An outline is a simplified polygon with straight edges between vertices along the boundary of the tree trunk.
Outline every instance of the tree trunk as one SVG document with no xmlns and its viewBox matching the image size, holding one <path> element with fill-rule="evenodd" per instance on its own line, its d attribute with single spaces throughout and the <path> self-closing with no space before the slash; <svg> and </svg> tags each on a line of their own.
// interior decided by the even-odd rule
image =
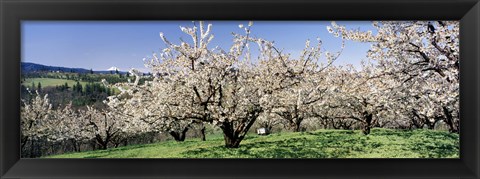
<svg viewBox="0 0 480 179">
<path fill-rule="evenodd" d="M 73 146 L 73 150 L 76 152 L 80 152 L 80 145 L 75 139 L 71 139 L 71 142 Z"/>
<path fill-rule="evenodd" d="M 224 133 L 225 147 L 230 148 L 238 148 L 241 142 L 244 138 L 248 131 L 255 122 L 259 115 L 261 111 L 261 109 L 255 109 L 257 110 L 250 111 L 248 115 L 247 119 L 241 120 L 243 122 L 238 124 L 238 126 L 234 127 L 234 122 L 229 121 L 231 122 L 226 121 L 222 123 L 220 127 Z"/>
<path fill-rule="evenodd" d="M 185 127 L 183 131 L 181 133 L 180 138 L 183 142 L 185 140 L 187 131 L 188 131 L 189 127 Z"/>
<path fill-rule="evenodd" d="M 428 119 L 425 120 L 425 125 L 427 125 L 427 128 L 430 130 L 434 130 L 435 126 L 435 122 L 432 122 Z"/>
<path fill-rule="evenodd" d="M 206 129 L 205 126 L 202 126 L 201 131 L 200 129 L 201 139 L 202 141 L 206 141 L 206 137 L 205 132 Z"/>
<path fill-rule="evenodd" d="M 101 149 L 105 150 L 106 149 L 108 148 L 108 142 L 109 144 L 108 136 L 107 139 L 103 140 L 102 139 L 100 135 L 96 135 L 96 139 L 98 144 L 100 145 Z"/>
<path fill-rule="evenodd" d="M 96 150 L 97 144 L 95 141 L 90 141 L 90 144 L 92 148 L 92 150 Z"/>
<path fill-rule="evenodd" d="M 104 150 L 108 149 L 108 145 L 105 143 L 100 143 L 101 149 Z"/>
<path fill-rule="evenodd" d="M 296 118 L 298 119 L 292 124 L 293 126 L 293 131 L 296 132 L 301 132 L 301 123 L 303 119 Z"/>
<path fill-rule="evenodd" d="M 273 128 L 273 126 L 271 125 L 265 125 L 265 127 L 264 127 L 266 131 L 265 130 L 266 133 L 264 134 L 269 135 L 270 134 Z"/>
<path fill-rule="evenodd" d="M 411 127 L 410 128 L 414 127 L 418 129 L 424 128 L 423 127 L 426 122 L 419 122 L 417 121 L 422 121 L 422 119 L 422 117 L 418 114 L 416 109 L 413 109 L 412 111 L 412 115 L 413 115 L 411 119 L 411 125 L 414 125 Z M 423 121 L 427 121 L 425 120 L 423 120 Z M 418 120 L 415 120 L 416 119 Z"/>
<path fill-rule="evenodd" d="M 449 132 L 455 133 L 459 133 L 459 131 L 458 127 L 455 123 L 453 117 L 451 113 L 448 109 L 447 107 L 443 107 L 443 111 L 445 116 L 445 122 L 449 128 Z"/>
<path fill-rule="evenodd" d="M 154 138 L 155 140 L 154 133 L 148 133 L 149 138 L 149 140 L 150 138 L 149 143 L 154 143 Z"/>
<path fill-rule="evenodd" d="M 31 140 L 30 151 L 30 157 L 33 158 L 35 157 L 34 150 L 35 149 L 34 144 L 34 140 Z"/>
<path fill-rule="evenodd" d="M 370 134 L 372 123 L 373 118 L 373 114 L 371 114 L 365 113 L 364 117 L 365 117 L 364 127 L 363 127 L 362 131 L 364 135 L 366 135 Z"/>
<path fill-rule="evenodd" d="M 225 147 L 230 148 L 238 148 L 240 143 L 243 139 L 243 135 L 242 137 L 229 136 L 225 134 L 224 135 L 225 143 Z"/>
<path fill-rule="evenodd" d="M 242 139 L 243 141 L 244 136 L 240 136 L 234 129 L 232 123 L 228 122 L 224 122 L 223 126 L 220 128 L 223 130 L 225 143 L 225 147 L 228 148 L 238 148 L 241 141 Z"/>
<path fill-rule="evenodd" d="M 176 140 L 174 141 L 180 142 L 184 141 L 186 136 L 186 132 L 187 132 L 189 128 L 187 127 L 186 127 L 180 132 L 174 131 L 170 131 L 169 134 Z"/>
<path fill-rule="evenodd" d="M 174 131 L 170 131 L 169 134 L 173 137 L 175 141 L 180 142 L 184 140 L 181 140 L 179 132 Z"/>
<path fill-rule="evenodd" d="M 23 151 L 24 150 L 29 138 L 30 137 L 23 137 L 21 147 L 21 151 Z"/>
<path fill-rule="evenodd" d="M 371 127 L 367 125 L 363 127 L 365 128 L 362 129 L 363 134 L 366 135 L 370 134 Z"/>
</svg>

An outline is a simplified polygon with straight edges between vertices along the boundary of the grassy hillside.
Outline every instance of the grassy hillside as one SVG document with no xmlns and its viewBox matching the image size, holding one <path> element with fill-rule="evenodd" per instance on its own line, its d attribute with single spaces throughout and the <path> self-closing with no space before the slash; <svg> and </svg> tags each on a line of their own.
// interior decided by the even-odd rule
<svg viewBox="0 0 480 179">
<path fill-rule="evenodd" d="M 268 136 L 259 136 L 252 134 L 242 141 L 240 148 L 234 149 L 228 149 L 223 147 L 223 138 L 219 135 L 207 137 L 207 141 L 199 141 L 199 139 L 190 139 L 184 142 L 167 141 L 159 143 L 121 147 L 113 149 L 66 154 L 62 155 L 50 156 L 50 158 L 459 158 L 459 135 L 441 131 L 421 130 L 407 131 L 403 131 L 384 129 L 373 129 L 371 135 L 365 136 L 359 131 L 333 130 L 320 130 L 312 132 L 294 133 L 286 133 L 272 134 Z"/>
<path fill-rule="evenodd" d="M 24 82 L 22 82 L 22 86 L 23 85 L 26 87 L 30 88 L 32 84 L 33 81 L 35 85 L 36 88 L 39 82 L 40 82 L 42 86 L 42 88 L 45 87 L 52 87 L 64 85 L 66 82 L 70 88 L 77 84 L 77 82 L 73 80 L 60 79 L 50 78 L 26 78 Z M 113 92 L 116 94 L 121 93 L 119 92 L 121 91 L 116 88 L 112 88 Z M 85 87 L 87 83 L 88 82 L 80 81 L 80 83 L 85 89 Z M 97 83 L 101 83 L 99 82 L 94 82 Z"/>
<path fill-rule="evenodd" d="M 27 87 L 30 87 L 33 81 L 35 85 L 36 88 L 39 82 L 40 82 L 43 88 L 44 87 L 52 87 L 64 85 L 66 83 L 68 83 L 68 86 L 71 87 L 78 82 L 75 81 L 73 80 L 60 79 L 48 78 L 27 78 L 22 84 Z M 86 82 L 80 82 L 83 86 L 86 85 Z"/>
</svg>

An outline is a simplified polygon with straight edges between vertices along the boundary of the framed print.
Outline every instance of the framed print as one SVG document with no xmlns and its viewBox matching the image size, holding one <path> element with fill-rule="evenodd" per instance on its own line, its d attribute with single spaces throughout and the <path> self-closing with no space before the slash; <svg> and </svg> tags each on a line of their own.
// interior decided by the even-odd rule
<svg viewBox="0 0 480 179">
<path fill-rule="evenodd" d="M 448 0 L 426 1 L 255 1 L 131 1 L 127 0 L 57 1 L 24 1 L 2 0 L 1 5 L 1 126 L 1 178 L 300 178 L 479 178 L 478 110 L 479 98 L 479 30 L 480 6 L 477 0 L 452 1 Z"/>
<path fill-rule="evenodd" d="M 298 158 L 459 158 L 460 150 L 459 126 L 459 21 L 384 21 L 380 22 L 360 21 L 178 21 L 76 21 L 22 21 L 21 103 L 21 158 L 28 158 Z M 140 57 L 135 55 L 149 53 L 147 49 L 161 39 L 166 47 L 150 56 Z M 397 42 L 419 32 L 424 35 L 410 39 L 407 43 Z M 386 55 L 379 47 L 398 45 Z M 414 41 L 430 41 L 438 46 L 421 44 Z M 79 50 L 83 53 L 63 59 Z M 408 47 L 406 54 L 395 52 Z M 180 41 L 168 37 L 179 34 Z M 440 44 L 449 51 L 439 51 Z M 352 31 L 348 29 L 366 29 L 362 31 Z M 382 42 L 390 37 L 394 41 Z M 364 60 L 365 56 L 376 60 Z M 407 28 L 399 32 L 398 27 Z M 390 32 L 399 33 L 391 37 Z M 119 54 L 126 50 L 130 54 Z M 408 58 L 403 61 L 393 59 Z"/>
</svg>

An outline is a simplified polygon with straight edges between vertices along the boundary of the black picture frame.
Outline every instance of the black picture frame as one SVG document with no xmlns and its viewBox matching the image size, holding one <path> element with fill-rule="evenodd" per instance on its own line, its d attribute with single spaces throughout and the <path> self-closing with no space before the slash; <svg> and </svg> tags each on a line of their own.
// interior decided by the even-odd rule
<svg viewBox="0 0 480 179">
<path fill-rule="evenodd" d="M 0 92 L 0 178 L 221 178 L 397 178 L 448 178 L 454 179 L 480 178 L 480 164 L 479 112 L 480 94 L 480 4 L 478 0 L 243 0 L 118 0 L 112 1 L 104 0 L 0 0 L 0 10 L 1 28 Z M 20 159 L 20 122 L 19 118 L 20 104 L 20 70 L 21 42 L 20 21 L 25 20 L 195 20 L 193 19 L 212 20 L 460 20 L 461 51 L 460 90 L 461 125 L 460 132 L 460 159 Z"/>
</svg>

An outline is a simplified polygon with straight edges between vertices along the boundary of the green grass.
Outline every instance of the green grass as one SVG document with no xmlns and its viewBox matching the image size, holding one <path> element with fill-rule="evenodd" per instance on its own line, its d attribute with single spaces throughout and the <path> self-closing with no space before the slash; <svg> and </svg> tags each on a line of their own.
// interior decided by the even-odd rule
<svg viewBox="0 0 480 179">
<path fill-rule="evenodd" d="M 52 87 L 64 85 L 66 82 L 70 88 L 71 87 L 78 82 L 75 81 L 73 80 L 60 79 L 48 78 L 26 78 L 24 82 L 21 84 L 27 87 L 31 87 L 32 82 L 34 82 L 36 88 L 39 82 L 41 83 L 42 87 Z M 84 86 L 88 83 L 85 82 L 80 82 L 81 85 Z"/>
<path fill-rule="evenodd" d="M 31 88 L 32 82 L 34 82 L 36 88 L 38 87 L 38 83 L 40 82 L 42 87 L 54 87 L 64 85 L 66 82 L 70 88 L 77 84 L 77 82 L 73 80 L 60 79 L 48 78 L 26 78 L 24 82 L 22 82 L 22 86 L 23 85 L 26 87 Z M 115 94 L 120 93 L 120 92 L 121 91 L 116 88 L 112 88 L 112 89 Z M 87 83 L 88 82 L 80 81 L 80 83 L 85 89 L 85 87 Z"/>
<path fill-rule="evenodd" d="M 385 129 L 373 129 L 371 135 L 365 136 L 359 131 L 335 130 L 320 130 L 312 132 L 292 133 L 284 133 L 272 134 L 268 136 L 258 136 L 254 134 L 249 135 L 242 142 L 239 148 L 234 149 L 230 149 L 223 147 L 223 139 L 221 135 L 207 136 L 207 141 L 200 141 L 197 139 L 192 139 L 182 142 L 169 141 L 151 144 L 121 147 L 112 149 L 49 156 L 49 158 L 459 158 L 459 135 L 442 131 L 422 130 L 404 131 Z"/>
</svg>

